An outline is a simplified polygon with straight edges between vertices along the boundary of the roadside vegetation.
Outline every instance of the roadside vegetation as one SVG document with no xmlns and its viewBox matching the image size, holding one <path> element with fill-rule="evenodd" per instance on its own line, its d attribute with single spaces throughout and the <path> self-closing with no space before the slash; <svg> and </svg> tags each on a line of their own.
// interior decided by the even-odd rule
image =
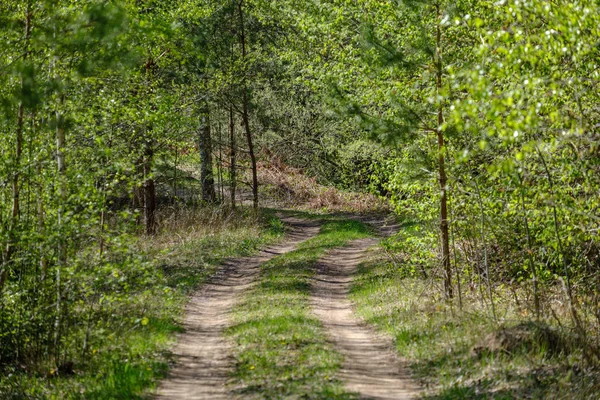
<svg viewBox="0 0 600 400">
<path fill-rule="evenodd" d="M 197 289 L 226 258 L 251 255 L 259 249 L 280 239 L 284 232 L 283 223 L 267 210 L 258 217 L 251 209 L 232 211 L 227 209 L 202 208 L 194 210 L 186 207 L 182 209 L 169 209 L 161 212 L 162 229 L 155 236 L 143 238 L 138 244 L 131 244 L 130 251 L 135 257 L 137 264 L 113 265 L 106 272 L 103 288 L 96 296 L 78 301 L 72 312 L 81 314 L 72 316 L 73 320 L 82 319 L 86 322 L 80 326 L 69 326 L 70 331 L 65 333 L 65 342 L 72 344 L 60 354 L 60 365 L 50 362 L 30 364 L 24 363 L 14 368 L 4 369 L 0 384 L 0 396 L 4 399 L 129 399 L 144 398 L 166 373 L 170 361 L 169 350 L 173 343 L 174 335 L 181 330 L 182 311 L 191 291 Z M 92 281 L 94 277 L 91 272 L 79 274 L 79 279 Z"/>
<path fill-rule="evenodd" d="M 185 295 L 202 284 L 224 258 L 248 254 L 281 236 L 282 226 L 265 207 L 310 210 L 318 213 L 389 211 L 409 223 L 383 246 L 388 259 L 362 271 L 355 295 L 363 316 L 391 332 L 436 395 L 471 395 L 524 396 L 592 396 L 600 361 L 600 12 L 597 0 L 318 0 L 1 0 L 0 13 L 0 397 L 135 398 L 164 374 L 168 362 L 164 352 L 177 329 Z M 302 303 L 313 259 L 338 242 L 325 236 L 315 249 L 298 254 L 299 271 L 277 261 L 265 267 L 262 284 L 290 276 L 293 288 L 280 294 Z M 245 365 L 255 344 L 251 331 L 240 353 L 239 390 L 250 384 Z M 309 393 L 316 382 L 306 370 L 307 384 L 296 390 L 283 384 L 282 393 Z M 320 361 L 310 360 L 314 367 L 335 370 L 334 353 Z M 289 327 L 294 332 L 311 316 L 291 306 L 300 322 Z M 245 328 L 241 325 L 232 335 L 243 344 Z M 300 341 L 289 357 L 306 354 Z M 283 378 L 267 370 L 260 372 L 280 383 Z M 318 327 L 306 331 L 322 342 Z M 248 315 L 262 316 L 246 301 Z M 527 344 L 513 349 L 511 336 Z M 338 393 L 335 382 L 322 388 Z M 265 381 L 267 393 L 279 393 Z"/>
<path fill-rule="evenodd" d="M 405 223 L 398 235 L 383 242 L 359 268 L 350 294 L 358 314 L 362 319 L 393 339 L 398 354 L 409 362 L 414 377 L 424 388 L 423 398 L 444 400 L 469 399 L 595 399 L 600 390 L 600 375 L 587 346 L 574 328 L 568 325 L 569 310 L 559 286 L 548 289 L 552 294 L 543 305 L 553 310 L 550 318 L 532 319 L 533 310 L 526 303 L 531 294 L 525 286 L 508 283 L 494 289 L 495 315 L 492 315 L 489 299 L 477 284 L 478 276 L 466 276 L 461 278 L 463 290 L 460 300 L 446 301 L 424 265 L 419 265 L 417 253 L 406 254 L 399 249 L 398 241 L 423 242 L 413 224 Z"/>
</svg>

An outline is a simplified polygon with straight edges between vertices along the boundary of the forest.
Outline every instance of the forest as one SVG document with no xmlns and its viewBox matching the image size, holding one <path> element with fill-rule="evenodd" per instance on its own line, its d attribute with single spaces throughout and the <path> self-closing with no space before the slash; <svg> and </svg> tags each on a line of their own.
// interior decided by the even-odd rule
<svg viewBox="0 0 600 400">
<path fill-rule="evenodd" d="M 0 398 L 5 399 L 559 399 L 600 399 L 600 2 L 589 0 L 0 0 Z"/>
</svg>

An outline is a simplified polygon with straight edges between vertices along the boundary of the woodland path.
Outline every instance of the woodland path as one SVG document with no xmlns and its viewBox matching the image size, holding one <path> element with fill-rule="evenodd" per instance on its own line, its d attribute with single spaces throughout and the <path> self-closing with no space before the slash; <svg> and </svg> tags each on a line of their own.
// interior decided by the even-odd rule
<svg viewBox="0 0 600 400">
<path fill-rule="evenodd" d="M 173 352 L 176 357 L 176 364 L 170 371 L 168 376 L 159 386 L 155 399 L 190 400 L 203 399 L 231 399 L 227 386 L 229 374 L 232 369 L 232 345 L 223 337 L 223 332 L 229 325 L 229 315 L 242 293 L 250 288 L 260 273 L 260 265 L 279 255 L 292 251 L 301 242 L 317 234 L 320 226 L 315 222 L 289 217 L 283 217 L 283 222 L 291 229 L 283 243 L 264 249 L 256 256 L 226 261 L 218 271 L 190 300 L 185 310 L 184 333 L 178 336 L 176 345 Z"/>
<path fill-rule="evenodd" d="M 359 264 L 364 260 L 367 249 L 377 243 L 379 239 L 371 238 L 352 241 L 348 246 L 330 251 L 317 265 L 317 273 L 313 285 L 312 307 L 315 314 L 321 321 L 333 345 L 342 355 L 344 359 L 339 377 L 343 382 L 347 391 L 356 393 L 360 399 L 389 399 L 399 400 L 416 398 L 419 393 L 418 387 L 411 379 L 408 367 L 395 353 L 391 339 L 378 334 L 354 315 L 353 306 L 348 296 L 354 274 Z M 384 221 L 376 220 L 374 221 L 365 221 L 378 228 L 383 235 L 389 235 L 395 231 L 394 225 L 386 226 Z"/>
<path fill-rule="evenodd" d="M 292 229 L 283 243 L 263 250 L 257 256 L 227 261 L 220 269 L 191 299 L 187 307 L 184 322 L 184 332 L 179 337 L 174 351 L 177 361 L 167 377 L 159 386 L 155 399 L 228 399 L 232 397 L 227 385 L 232 368 L 232 345 L 223 336 L 223 332 L 229 325 L 229 314 L 243 293 L 251 287 L 260 273 L 260 265 L 279 255 L 294 250 L 299 243 L 317 234 L 320 228 L 317 222 L 285 217 L 282 221 Z M 409 376 L 408 369 L 395 354 L 391 339 L 379 335 L 354 316 L 352 304 L 348 298 L 348 294 L 356 268 L 364 258 L 367 249 L 379 241 L 375 238 L 352 241 L 348 246 L 328 252 L 319 262 L 313 284 L 311 303 L 314 314 L 320 319 L 334 348 L 343 355 L 344 360 L 340 376 L 348 392 L 357 393 L 360 399 L 411 399 L 417 397 L 418 389 Z M 387 235 L 395 230 L 379 219 L 366 222 L 378 227 L 380 233 Z"/>
</svg>

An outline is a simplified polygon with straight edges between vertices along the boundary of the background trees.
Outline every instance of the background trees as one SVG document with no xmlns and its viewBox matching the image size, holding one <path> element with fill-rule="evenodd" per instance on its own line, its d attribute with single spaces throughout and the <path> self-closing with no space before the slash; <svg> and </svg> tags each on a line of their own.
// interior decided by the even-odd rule
<svg viewBox="0 0 600 400">
<path fill-rule="evenodd" d="M 399 238 L 397 248 L 409 254 L 417 272 L 423 267 L 442 278 L 445 298 L 458 291 L 459 302 L 464 286 L 482 288 L 482 300 L 488 304 L 492 318 L 498 289 L 507 282 L 527 284 L 527 304 L 532 315 L 547 317 L 554 311 L 540 304 L 550 296 L 548 289 L 564 282 L 564 299 L 572 305 L 573 286 L 580 288 L 582 297 L 598 297 L 583 289 L 586 278 L 572 279 L 576 269 L 596 264 L 597 241 L 591 236 L 597 229 L 597 207 L 586 188 L 596 187 L 590 156 L 596 152 L 594 143 L 596 112 L 591 109 L 594 79 L 598 37 L 594 27 L 596 15 L 590 2 L 562 2 L 550 5 L 539 2 L 505 2 L 499 8 L 486 1 L 450 3 L 438 2 L 362 2 L 358 4 L 330 1 L 301 7 L 304 34 L 310 39 L 313 58 L 298 61 L 305 68 L 296 68 L 305 83 L 320 93 L 330 92 L 325 98 L 359 140 L 366 136 L 379 141 L 389 149 L 372 174 L 371 188 L 387 194 L 399 213 L 416 219 L 422 227 L 414 237 Z M 580 318 L 571 310 L 573 323 L 593 317 Z"/>
<path fill-rule="evenodd" d="M 530 315 L 545 319 L 554 311 L 548 301 L 557 288 L 569 306 L 571 321 L 583 337 L 599 324 L 599 245 L 598 44 L 600 15 L 593 1 L 458 1 L 335 1 L 189 0 L 172 3 L 160 1 L 3 1 L 0 5 L 0 130 L 2 134 L 0 168 L 0 364 L 7 365 L 26 360 L 52 359 L 57 367 L 75 353 L 84 354 L 90 347 L 87 333 L 107 302 L 128 307 L 127 290 L 146 286 L 156 272 L 138 257 L 132 242 L 138 235 L 152 235 L 161 230 L 161 211 L 201 204 L 229 204 L 232 208 L 248 199 L 258 209 L 260 172 L 277 163 L 295 168 L 323 183 L 347 190 L 369 191 L 388 199 L 396 212 L 420 225 L 413 236 L 398 238 L 396 249 L 412 255 L 413 270 L 433 278 L 444 298 L 461 303 L 465 287 L 475 288 L 495 319 L 494 302 L 504 284 L 520 287 Z M 106 327 L 117 322 L 104 314 Z M 85 337 L 77 343 L 68 338 Z"/>
</svg>

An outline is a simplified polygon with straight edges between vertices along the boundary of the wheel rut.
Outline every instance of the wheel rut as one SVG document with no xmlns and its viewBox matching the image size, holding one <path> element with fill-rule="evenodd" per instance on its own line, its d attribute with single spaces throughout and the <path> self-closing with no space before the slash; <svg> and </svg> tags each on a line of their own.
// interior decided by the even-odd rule
<svg viewBox="0 0 600 400">
<path fill-rule="evenodd" d="M 230 373 L 233 369 L 232 344 L 224 338 L 223 332 L 230 324 L 229 314 L 243 293 L 251 287 L 260 273 L 260 265 L 275 257 L 294 250 L 299 243 L 308 239 L 318 233 L 319 226 L 316 222 L 303 220 L 291 217 L 283 217 L 283 221 L 290 230 L 284 243 L 266 248 L 255 256 L 231 260 L 224 263 L 213 277 L 192 296 L 186 308 L 183 324 L 184 332 L 178 336 L 176 345 L 173 352 L 177 360 L 165 380 L 159 385 L 155 399 L 184 399 L 188 400 L 205 399 L 229 399 L 233 397 L 227 387 Z"/>
<path fill-rule="evenodd" d="M 333 250 L 323 257 L 317 265 L 317 273 L 314 280 L 311 303 L 314 313 L 321 321 L 334 348 L 343 356 L 344 360 L 339 376 L 348 392 L 357 393 L 359 399 L 389 399 L 399 400 L 416 398 L 419 393 L 418 387 L 411 378 L 408 366 L 398 357 L 393 348 L 392 340 L 377 333 L 355 316 L 352 303 L 348 298 L 353 276 L 358 266 L 364 258 L 366 250 L 377 243 L 378 239 L 369 238 L 353 241 L 346 247 Z"/>
</svg>

